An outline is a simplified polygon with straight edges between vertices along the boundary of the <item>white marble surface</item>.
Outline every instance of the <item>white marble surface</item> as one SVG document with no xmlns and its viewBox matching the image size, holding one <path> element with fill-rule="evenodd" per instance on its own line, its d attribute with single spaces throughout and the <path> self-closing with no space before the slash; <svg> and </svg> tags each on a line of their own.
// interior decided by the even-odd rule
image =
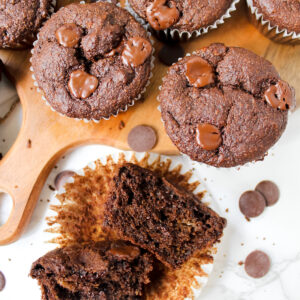
<svg viewBox="0 0 300 300">
<path fill-rule="evenodd" d="M 203 165 L 195 164 L 196 171 L 205 183 L 209 191 L 214 197 L 219 207 L 220 213 L 228 219 L 228 226 L 217 256 L 213 272 L 199 299 L 212 300 L 300 300 L 300 294 L 300 198 L 299 194 L 300 184 L 300 136 L 299 132 L 300 116 L 300 108 L 291 115 L 287 129 L 283 136 L 264 161 L 239 169 L 217 169 Z M 55 246 L 44 243 L 50 236 L 42 231 L 46 226 L 44 219 L 49 212 L 47 200 L 50 192 L 47 184 L 52 184 L 56 173 L 64 169 L 77 169 L 81 168 L 90 161 L 96 159 L 100 153 L 109 153 L 116 150 L 102 146 L 89 146 L 77 149 L 68 155 L 58 163 L 59 168 L 52 171 L 40 197 L 43 201 L 39 201 L 29 226 L 20 240 L 10 245 L 0 247 L 0 269 L 5 275 L 7 279 L 7 284 L 5 288 L 0 294 L 0 300 L 15 300 L 24 299 L 37 300 L 41 298 L 36 282 L 27 277 L 32 261 Z M 280 188 L 280 200 L 275 206 L 267 208 L 262 215 L 247 222 L 238 209 L 238 200 L 241 193 L 249 189 L 253 189 L 258 182 L 267 179 L 273 180 Z M 253 279 L 246 275 L 242 266 L 237 263 L 244 260 L 248 253 L 256 249 L 264 250 L 270 257 L 272 262 L 270 271 L 263 279 Z M 17 129 L 20 123 L 20 105 L 9 118 L 0 127 L 0 152 L 5 153 L 16 134 Z M 0 221 L 6 217 L 9 205 L 1 205 L 4 201 L 3 196 L 0 205 Z M 190 164 L 187 158 L 183 158 L 185 164 Z M 1 141 L 4 136 L 7 142 Z"/>
</svg>

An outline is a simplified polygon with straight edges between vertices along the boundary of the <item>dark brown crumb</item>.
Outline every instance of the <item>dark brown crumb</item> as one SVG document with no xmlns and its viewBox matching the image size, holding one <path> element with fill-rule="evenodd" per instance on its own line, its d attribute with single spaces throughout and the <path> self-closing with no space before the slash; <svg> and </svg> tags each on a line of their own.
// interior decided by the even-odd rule
<svg viewBox="0 0 300 300">
<path fill-rule="evenodd" d="M 0 160 L 4 159 L 3 158 L 3 154 L 1 152 L 0 154 Z"/>
<path fill-rule="evenodd" d="M 48 185 L 48 186 L 51 191 L 55 191 L 55 189 L 52 185 Z"/>
<path fill-rule="evenodd" d="M 227 214 L 229 211 L 229 209 L 227 207 L 225 211 Z"/>
<path fill-rule="evenodd" d="M 54 169 L 57 169 L 58 168 L 56 164 L 54 167 Z"/>
<path fill-rule="evenodd" d="M 40 198 L 40 202 L 43 202 L 42 198 L 41 200 Z"/>
<path fill-rule="evenodd" d="M 194 252 L 210 247 L 221 238 L 223 230 L 226 225 L 226 221 L 205 205 L 203 205 L 195 195 L 179 188 L 173 185 L 163 177 L 159 177 L 156 173 L 136 165 L 127 163 L 121 166 L 116 172 L 111 185 L 111 193 L 108 197 L 104 224 L 108 227 L 120 233 L 123 238 L 151 252 L 162 262 L 166 265 L 172 268 L 178 268 L 192 256 Z"/>
<path fill-rule="evenodd" d="M 4 142 L 7 140 L 3 139 L 1 140 Z"/>
<path fill-rule="evenodd" d="M 239 265 L 241 266 L 245 263 L 243 261 L 239 261 L 238 264 Z"/>
<path fill-rule="evenodd" d="M 125 124 L 123 120 L 121 120 L 119 124 L 119 128 L 120 130 L 124 128 L 125 126 Z"/>
<path fill-rule="evenodd" d="M 249 219 L 246 215 L 245 218 L 249 223 L 251 221 L 250 218 Z"/>
<path fill-rule="evenodd" d="M 31 148 L 32 144 L 32 143 L 31 139 L 28 139 L 27 144 L 27 148 Z"/>
<path fill-rule="evenodd" d="M 50 201 L 48 198 L 47 200 L 48 204 Z"/>
</svg>

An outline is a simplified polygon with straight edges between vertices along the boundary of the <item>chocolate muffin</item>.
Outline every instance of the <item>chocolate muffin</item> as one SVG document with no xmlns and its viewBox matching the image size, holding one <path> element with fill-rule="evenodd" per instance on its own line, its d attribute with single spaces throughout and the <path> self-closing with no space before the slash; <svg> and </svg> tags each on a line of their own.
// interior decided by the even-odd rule
<svg viewBox="0 0 300 300">
<path fill-rule="evenodd" d="M 35 39 L 38 30 L 42 24 L 50 15 L 51 11 L 53 11 L 52 0 L 4 0 L 0 2 L 0 48 L 25 48 L 30 47 Z"/>
<path fill-rule="evenodd" d="M 132 105 L 137 97 L 141 94 L 149 79 L 151 68 L 152 47 L 144 29 L 127 11 L 112 4 L 104 2 L 87 4 L 72 4 L 61 9 L 48 20 L 40 32 L 38 41 L 35 45 L 32 60 L 33 71 L 38 85 L 44 93 L 46 99 L 55 110 L 69 117 L 91 119 L 97 120 L 115 115 L 121 110 L 126 110 L 128 105 Z"/>
<path fill-rule="evenodd" d="M 294 89 L 281 79 L 278 73 L 270 62 L 245 49 L 236 47 L 227 47 L 222 44 L 213 44 L 184 58 L 170 68 L 165 78 L 159 95 L 162 117 L 167 134 L 180 151 L 188 155 L 191 159 L 217 167 L 231 167 L 241 165 L 251 161 L 262 160 L 271 146 L 275 144 L 282 134 L 286 126 L 288 117 L 288 110 L 295 106 L 295 98 Z"/>
<path fill-rule="evenodd" d="M 56 249 L 48 253 L 33 263 L 30 275 L 32 278 L 37 279 L 41 287 L 43 299 L 51 300 L 64 299 L 62 300 L 97 299 L 112 299 L 116 300 L 131 299 L 141 299 L 144 286 L 149 282 L 148 274 L 152 271 L 152 259 L 150 254 L 142 251 L 139 248 L 123 242 L 119 241 L 115 242 L 103 242 L 91 243 L 79 246 L 75 245 Z"/>
<path fill-rule="evenodd" d="M 222 17 L 233 2 L 232 0 L 129 0 L 130 5 L 135 12 L 143 19 L 150 24 L 152 28 L 156 30 L 177 29 L 180 31 L 186 31 L 191 32 L 199 29 L 202 27 L 206 27 L 213 24 L 214 22 Z"/>
<path fill-rule="evenodd" d="M 125 239 L 152 253 L 163 263 L 167 266 L 173 268 L 178 268 L 191 257 L 197 251 L 206 250 L 209 248 L 221 238 L 226 221 L 205 205 L 193 194 L 173 185 L 169 181 L 164 178 L 160 177 L 153 172 L 133 164 L 128 163 L 121 166 L 117 171 L 114 177 L 110 188 L 111 192 L 106 203 L 106 212 L 104 225 L 115 230 Z"/>
<path fill-rule="evenodd" d="M 270 21 L 271 26 L 277 26 L 281 30 L 285 29 L 291 32 L 295 32 L 300 34 L 300 1 L 298 0 L 253 0 L 253 5 L 258 9 L 258 13 L 261 13 L 264 19 Z"/>
</svg>

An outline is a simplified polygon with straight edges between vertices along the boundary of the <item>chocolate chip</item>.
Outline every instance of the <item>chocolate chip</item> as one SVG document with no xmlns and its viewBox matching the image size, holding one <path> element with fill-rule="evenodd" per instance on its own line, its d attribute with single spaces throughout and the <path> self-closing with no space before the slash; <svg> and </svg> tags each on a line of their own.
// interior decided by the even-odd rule
<svg viewBox="0 0 300 300">
<path fill-rule="evenodd" d="M 245 261 L 245 266 L 244 266 L 246 273 L 250 276 L 254 278 L 260 278 L 266 275 L 268 272 L 270 268 L 270 260 L 268 256 L 268 255 L 261 251 L 257 250 L 252 252 L 247 256 L 247 257 Z"/>
<path fill-rule="evenodd" d="M 155 145 L 157 141 L 157 136 L 155 131 L 152 127 L 144 125 L 139 125 L 135 127 L 129 132 L 129 133 L 127 141 L 130 148 L 135 151 L 140 152 L 148 151 L 152 149 Z"/>
<path fill-rule="evenodd" d="M 259 192 L 255 191 L 245 191 L 241 196 L 239 200 L 239 207 L 241 211 L 246 217 L 250 217 L 250 218 L 259 216 L 264 210 L 266 205 L 266 202 L 264 198 Z"/>
<path fill-rule="evenodd" d="M 168 66 L 170 66 L 174 63 L 178 61 L 179 58 L 183 57 L 185 53 L 183 48 L 178 44 L 167 44 L 163 46 L 158 53 L 158 57 L 161 62 Z"/>
<path fill-rule="evenodd" d="M 65 47 L 73 47 L 77 46 L 82 35 L 82 30 L 80 27 L 73 23 L 68 23 L 70 24 L 65 24 L 59 28 L 56 32 L 56 38 L 59 44 Z"/>
<path fill-rule="evenodd" d="M 0 291 L 1 291 L 5 288 L 6 280 L 4 275 L 0 270 Z"/>
<path fill-rule="evenodd" d="M 174 1 L 170 1 L 162 0 L 154 0 L 146 9 L 146 13 L 147 19 L 150 25 L 156 30 L 163 30 L 168 28 L 172 26 L 173 24 L 177 22 L 180 16 L 179 12 L 176 6 L 176 2 Z"/>
<path fill-rule="evenodd" d="M 122 54 L 122 60 L 125 65 L 130 65 L 134 67 L 136 67 L 144 63 L 146 59 L 150 56 L 152 52 L 152 48 L 151 43 L 147 40 L 143 38 L 139 37 L 133 37 L 128 40 L 127 41 L 124 47 Z"/>
<path fill-rule="evenodd" d="M 264 197 L 266 201 L 266 205 L 268 206 L 272 206 L 273 205 L 278 201 L 279 197 L 279 190 L 276 184 L 271 181 L 266 181 L 268 180 L 260 182 L 256 187 L 255 190 L 261 193 Z"/>
<path fill-rule="evenodd" d="M 208 150 L 214 150 L 218 148 L 222 142 L 221 134 L 219 129 L 215 126 L 207 123 L 202 123 L 198 125 L 196 133 L 197 133 L 196 138 L 197 142 L 203 149 Z"/>
<path fill-rule="evenodd" d="M 81 99 L 85 99 L 89 97 L 96 89 L 98 85 L 98 78 L 85 72 L 81 70 L 76 70 L 71 73 L 70 78 L 68 84 L 69 89 L 72 95 L 76 98 Z"/>
<path fill-rule="evenodd" d="M 212 66 L 205 60 L 202 58 L 198 56 L 194 56 L 190 58 L 189 58 L 186 63 L 186 77 L 189 83 L 193 86 L 199 88 L 203 87 L 210 84 L 214 82 L 214 74 Z"/>
<path fill-rule="evenodd" d="M 54 185 L 56 190 L 60 190 L 65 184 L 69 178 L 74 176 L 75 174 L 75 172 L 69 170 L 65 170 L 57 174 L 57 175 L 54 181 Z"/>
</svg>

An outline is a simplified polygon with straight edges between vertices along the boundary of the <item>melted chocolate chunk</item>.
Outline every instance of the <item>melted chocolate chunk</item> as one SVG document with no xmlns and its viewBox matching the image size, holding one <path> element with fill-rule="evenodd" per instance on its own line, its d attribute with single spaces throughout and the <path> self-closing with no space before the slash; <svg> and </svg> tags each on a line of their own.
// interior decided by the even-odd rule
<svg viewBox="0 0 300 300">
<path fill-rule="evenodd" d="M 197 142 L 203 149 L 208 150 L 214 150 L 218 148 L 222 142 L 221 134 L 219 130 L 216 126 L 210 124 L 204 123 L 203 124 L 199 124 L 197 128 Z"/>
<path fill-rule="evenodd" d="M 259 216 L 264 210 L 266 205 L 266 202 L 264 198 L 259 192 L 255 191 L 245 191 L 241 196 L 239 200 L 239 207 L 242 213 L 247 217 L 251 218 Z"/>
<path fill-rule="evenodd" d="M 89 74 L 81 70 L 77 70 L 73 72 L 72 72 L 70 76 L 70 79 L 68 85 L 70 91 L 73 96 L 79 99 L 85 99 L 89 97 L 96 89 L 98 85 L 98 80 L 96 77 Z"/>
<path fill-rule="evenodd" d="M 261 251 L 257 250 L 249 254 L 246 259 L 244 267 L 247 274 L 252 277 L 255 278 L 260 278 L 266 275 L 268 272 L 270 268 L 270 260 L 268 256 L 268 255 Z"/>
<path fill-rule="evenodd" d="M 135 127 L 129 132 L 128 139 L 128 144 L 131 149 L 138 152 L 143 152 L 151 150 L 156 144 L 157 140 L 157 136 L 155 131 L 152 127 L 143 125 L 139 125 Z"/>
<path fill-rule="evenodd" d="M 279 190 L 276 184 L 270 181 L 262 181 L 256 186 L 255 190 L 262 194 L 264 197 L 266 201 L 266 205 L 269 206 L 271 206 L 278 202 L 279 196 Z"/>
<path fill-rule="evenodd" d="M 168 28 L 178 21 L 180 15 L 179 12 L 176 7 L 176 3 L 173 1 L 169 1 L 168 5 L 166 0 L 154 0 L 147 8 L 146 13 L 148 21 L 152 27 L 156 30 L 163 30 Z"/>
<path fill-rule="evenodd" d="M 276 85 L 271 85 L 266 91 L 264 95 L 265 98 L 268 104 L 270 104 L 273 108 L 277 108 L 281 110 L 286 110 L 290 108 L 293 109 L 294 107 L 293 98 L 293 93 L 291 89 L 288 84 L 284 81 L 283 80 L 279 80 Z"/>
<path fill-rule="evenodd" d="M 77 46 L 82 35 L 82 30 L 80 27 L 73 23 L 69 23 L 62 26 L 56 31 L 56 37 L 59 44 L 65 47 L 69 47 L 71 48 Z"/>
<path fill-rule="evenodd" d="M 194 56 L 189 59 L 186 63 L 186 76 L 188 80 L 191 85 L 198 88 L 203 87 L 214 82 L 214 76 L 213 69 L 209 63 L 205 60 L 198 56 Z"/>
<path fill-rule="evenodd" d="M 129 261 L 133 260 L 139 256 L 140 255 L 140 251 L 139 248 L 134 246 L 128 245 L 124 243 L 114 243 L 113 245 L 112 243 L 110 250 L 109 250 L 106 252 L 117 258 L 122 260 L 126 260 L 125 259 Z"/>
<path fill-rule="evenodd" d="M 123 49 L 122 55 L 123 63 L 126 65 L 130 65 L 134 67 L 138 66 L 144 63 L 147 58 L 151 55 L 152 49 L 150 42 L 143 38 L 139 37 L 133 37 L 128 40 L 125 44 L 124 51 Z"/>
</svg>

